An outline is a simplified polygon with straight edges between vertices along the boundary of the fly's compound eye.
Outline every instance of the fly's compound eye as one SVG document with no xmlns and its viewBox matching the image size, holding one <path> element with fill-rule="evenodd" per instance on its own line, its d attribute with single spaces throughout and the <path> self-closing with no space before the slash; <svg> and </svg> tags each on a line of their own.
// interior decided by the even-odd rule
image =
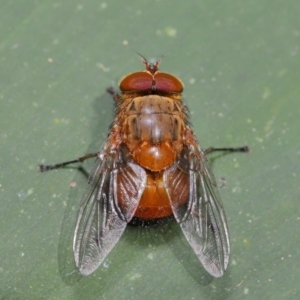
<svg viewBox="0 0 300 300">
<path fill-rule="evenodd" d="M 121 91 L 125 92 L 134 91 L 140 91 L 151 90 L 153 83 L 153 76 L 150 74 L 146 72 L 135 72 L 124 77 L 121 81 L 119 85 Z"/>
<path fill-rule="evenodd" d="M 170 74 L 166 73 L 157 72 L 153 75 L 148 72 L 135 72 L 124 77 L 121 81 L 119 86 L 120 86 L 121 91 L 125 92 L 134 91 L 157 91 L 169 93 L 181 93 L 183 90 L 183 85 L 181 81 L 176 77 Z"/>
<path fill-rule="evenodd" d="M 181 93 L 183 90 L 183 83 L 176 77 L 170 74 L 166 73 L 161 73 L 159 72 L 154 75 L 154 85 L 156 90 L 172 93 Z"/>
</svg>

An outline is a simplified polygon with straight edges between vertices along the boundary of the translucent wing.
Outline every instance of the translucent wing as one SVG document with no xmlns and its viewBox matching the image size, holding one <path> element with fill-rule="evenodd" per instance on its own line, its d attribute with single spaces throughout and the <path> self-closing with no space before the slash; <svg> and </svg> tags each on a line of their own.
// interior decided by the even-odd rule
<svg viewBox="0 0 300 300">
<path fill-rule="evenodd" d="M 144 169 L 133 163 L 124 163 L 123 155 L 119 153 L 119 158 L 116 153 L 106 156 L 103 154 L 99 155 L 94 164 L 78 214 L 74 235 L 73 246 L 73 250 L 76 264 L 81 274 L 88 275 L 95 271 L 118 241 L 124 231 L 127 224 L 132 218 L 137 207 L 146 183 L 146 175 Z"/>
<path fill-rule="evenodd" d="M 201 150 L 186 146 L 176 164 L 175 164 L 164 172 L 164 181 L 171 203 L 173 213 L 185 236 L 195 253 L 207 271 L 214 277 L 219 277 L 223 275 L 227 267 L 229 260 L 230 249 L 228 229 L 226 219 L 215 179 L 211 170 L 208 162 Z M 195 155 L 195 150 L 199 155 Z"/>
</svg>

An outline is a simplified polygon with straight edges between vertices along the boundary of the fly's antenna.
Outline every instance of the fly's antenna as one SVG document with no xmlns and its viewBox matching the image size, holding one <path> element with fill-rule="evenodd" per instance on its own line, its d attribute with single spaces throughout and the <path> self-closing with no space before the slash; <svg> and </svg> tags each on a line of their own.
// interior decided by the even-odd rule
<svg viewBox="0 0 300 300">
<path fill-rule="evenodd" d="M 164 54 L 157 59 L 155 63 L 151 63 L 141 54 L 135 50 L 134 49 L 130 49 L 133 51 L 139 56 L 141 57 L 142 62 L 145 66 L 146 70 L 153 74 L 158 70 L 158 67 L 161 61 L 165 56 L 169 54 L 169 52 L 164 53 Z"/>
<path fill-rule="evenodd" d="M 141 54 L 135 50 L 131 48 L 131 50 L 135 52 L 138 56 L 140 56 L 143 63 L 146 67 L 146 69 L 149 64 L 148 60 Z"/>
</svg>

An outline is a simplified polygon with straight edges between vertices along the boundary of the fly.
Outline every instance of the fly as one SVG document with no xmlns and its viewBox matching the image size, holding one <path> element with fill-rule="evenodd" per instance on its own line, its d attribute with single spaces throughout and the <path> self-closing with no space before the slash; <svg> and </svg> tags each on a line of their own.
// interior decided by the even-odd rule
<svg viewBox="0 0 300 300">
<path fill-rule="evenodd" d="M 74 231 L 73 246 L 74 258 L 79 271 L 83 275 L 89 275 L 97 269 L 119 240 L 127 225 L 134 218 L 142 220 L 154 220 L 173 216 L 180 226 L 188 242 L 204 267 L 212 276 L 219 277 L 223 275 L 228 265 L 230 252 L 229 233 L 223 206 L 215 179 L 206 156 L 214 151 L 241 152 L 249 152 L 248 146 L 233 148 L 210 148 L 203 151 L 189 125 L 187 111 L 182 101 L 183 84 L 180 79 L 171 74 L 158 71 L 159 60 L 151 64 L 141 55 L 145 69 L 125 76 L 119 83 L 121 94 L 113 93 L 115 104 L 115 114 L 113 123 L 103 148 L 98 152 L 89 154 L 74 160 L 52 165 L 39 165 L 40 172 L 59 168 L 74 163 L 79 163 L 91 158 L 96 158 L 89 177 L 86 190 L 81 202 Z"/>
</svg>

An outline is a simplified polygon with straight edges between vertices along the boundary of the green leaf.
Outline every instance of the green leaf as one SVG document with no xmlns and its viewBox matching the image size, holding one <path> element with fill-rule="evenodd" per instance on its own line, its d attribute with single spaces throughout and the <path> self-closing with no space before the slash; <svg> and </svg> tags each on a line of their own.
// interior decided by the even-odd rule
<svg viewBox="0 0 300 300">
<path fill-rule="evenodd" d="M 1 205 L 0 232 L 2 240 L 0 250 L 0 299 L 242 299 L 296 299 L 300 292 L 300 246 L 299 166 L 300 142 L 299 136 L 300 98 L 299 71 L 300 63 L 299 50 L 300 26 L 298 1 L 215 1 L 135 1 L 121 2 L 114 0 L 107 2 L 88 0 L 82 2 L 66 1 L 16 1 L 2 0 L 0 7 L 0 123 L 1 133 L 0 177 Z M 232 251 L 229 267 L 223 278 L 213 280 L 207 276 L 176 228 L 142 230 L 130 227 L 100 268 L 93 275 L 82 278 L 72 273 L 74 266 L 71 250 L 72 227 L 80 198 L 69 186 L 72 180 L 82 186 L 86 179 L 75 169 L 65 169 L 41 174 L 36 170 L 39 163 L 53 163 L 75 158 L 91 151 L 98 151 L 106 137 L 113 114 L 113 102 L 104 90 L 110 86 L 117 88 L 118 80 L 128 73 L 144 69 L 133 49 L 150 59 L 171 53 L 161 61 L 161 69 L 179 76 L 185 84 L 184 98 L 190 110 L 193 127 L 202 147 L 250 145 L 250 154 L 233 154 L 212 158 L 216 179 L 224 186 L 220 189 L 229 223 Z"/>
</svg>

